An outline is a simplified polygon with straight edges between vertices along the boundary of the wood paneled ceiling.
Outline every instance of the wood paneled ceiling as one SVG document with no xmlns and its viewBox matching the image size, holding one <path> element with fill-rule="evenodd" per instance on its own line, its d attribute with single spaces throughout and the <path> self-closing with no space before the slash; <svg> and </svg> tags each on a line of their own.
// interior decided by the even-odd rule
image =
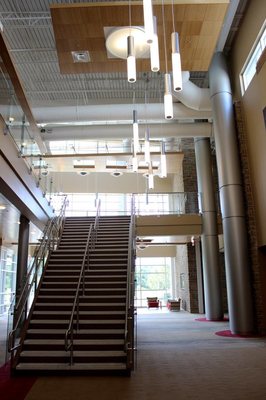
<svg viewBox="0 0 266 400">
<path fill-rule="evenodd" d="M 96 3 L 55 4 L 50 6 L 60 70 L 62 74 L 71 74 L 101 72 L 126 72 L 126 61 L 118 59 L 108 59 L 105 44 L 104 27 L 120 27 L 129 25 L 129 2 L 103 3 Z M 182 62 L 182 69 L 186 71 L 207 71 L 212 57 L 228 6 L 229 0 L 205 1 L 189 0 L 185 1 L 173 0 L 175 27 L 180 37 L 180 50 Z M 164 39 L 163 30 L 162 3 L 153 1 L 153 13 L 157 18 L 157 23 L 160 53 L 161 72 L 165 72 Z M 167 48 L 167 58 L 168 69 L 171 70 L 171 34 L 173 30 L 172 9 L 172 2 L 165 0 L 164 8 Z M 142 2 L 131 2 L 131 26 L 143 26 L 143 13 Z M 92 60 L 87 63 L 74 63 L 71 53 L 73 51 L 89 51 Z M 143 72 L 151 70 L 149 59 L 137 59 L 137 70 Z"/>
</svg>

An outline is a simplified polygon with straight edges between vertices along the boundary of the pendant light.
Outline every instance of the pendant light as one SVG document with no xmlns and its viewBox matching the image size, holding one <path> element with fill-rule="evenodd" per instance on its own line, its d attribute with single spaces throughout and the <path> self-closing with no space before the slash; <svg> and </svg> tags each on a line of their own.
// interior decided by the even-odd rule
<svg viewBox="0 0 266 400">
<path fill-rule="evenodd" d="M 178 33 L 174 31 L 171 35 L 172 49 L 172 60 L 173 80 L 173 87 L 174 91 L 181 91 L 182 89 L 182 78 L 181 63 L 181 59 L 179 49 L 179 44 Z"/>
<path fill-rule="evenodd" d="M 167 166 L 166 159 L 165 148 L 165 144 L 163 141 L 161 144 L 161 163 L 160 168 L 161 166 L 161 172 L 160 177 L 162 178 L 166 178 L 167 176 Z"/>
<path fill-rule="evenodd" d="M 134 149 L 136 153 L 139 151 L 139 129 L 137 119 L 137 111 L 135 110 L 133 110 L 133 139 Z"/>
<path fill-rule="evenodd" d="M 165 119 L 172 119 L 173 117 L 173 103 L 171 85 L 171 77 L 169 73 L 167 73 L 164 75 L 165 83 L 164 101 L 164 105 Z"/>
<path fill-rule="evenodd" d="M 144 151 L 145 163 L 149 165 L 150 165 L 151 161 L 150 152 L 150 137 L 149 128 L 147 128 L 145 134 L 145 138 Z"/>
<path fill-rule="evenodd" d="M 148 183 L 148 188 L 150 189 L 154 189 L 154 177 L 153 172 L 152 165 L 150 162 L 149 168 Z"/>
<path fill-rule="evenodd" d="M 144 21 L 144 25 L 146 37 L 146 41 L 150 44 L 153 43 L 154 37 L 153 15 L 152 4 L 152 0 L 143 0 L 143 7 Z"/>
<path fill-rule="evenodd" d="M 181 60 L 179 46 L 179 36 L 177 32 L 175 30 L 174 7 L 173 0 L 172 1 L 172 13 L 173 31 L 171 35 L 172 55 L 172 60 L 173 82 L 173 87 L 174 91 L 181 91 L 182 89 L 182 79 Z"/>
<path fill-rule="evenodd" d="M 137 153 L 133 142 L 133 151 L 132 164 L 132 168 L 133 172 L 137 172 L 138 170 L 138 166 Z"/>
<path fill-rule="evenodd" d="M 127 51 L 128 49 L 127 56 L 127 78 L 129 83 L 133 83 L 136 82 L 136 61 L 134 49 L 134 37 L 130 35 L 130 36 L 127 37 Z"/>
<path fill-rule="evenodd" d="M 151 43 L 150 48 L 150 54 L 151 66 L 151 70 L 154 72 L 158 72 L 160 69 L 159 50 L 158 40 L 157 27 L 157 20 L 156 16 L 153 16 L 154 36 L 153 42 Z"/>
<path fill-rule="evenodd" d="M 137 172 L 138 170 L 138 164 L 137 157 L 135 153 L 133 153 L 132 164 L 132 168 L 133 172 Z"/>
</svg>

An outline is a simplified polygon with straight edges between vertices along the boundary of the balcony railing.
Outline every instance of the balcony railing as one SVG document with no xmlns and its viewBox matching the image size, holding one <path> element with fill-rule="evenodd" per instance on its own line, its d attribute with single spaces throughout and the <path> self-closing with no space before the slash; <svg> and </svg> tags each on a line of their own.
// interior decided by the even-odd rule
<svg viewBox="0 0 266 400">
<path fill-rule="evenodd" d="M 198 202 L 199 195 L 195 192 L 176 192 L 174 193 L 148 193 L 133 194 L 135 207 L 135 215 L 165 215 L 200 214 Z M 101 215 L 130 215 L 131 211 L 130 205 L 131 203 L 132 194 L 104 193 L 92 194 L 68 194 L 68 204 L 66 210 L 66 216 L 91 216 L 95 215 L 95 199 L 101 199 Z M 53 207 L 57 210 L 57 205 L 53 202 Z"/>
</svg>

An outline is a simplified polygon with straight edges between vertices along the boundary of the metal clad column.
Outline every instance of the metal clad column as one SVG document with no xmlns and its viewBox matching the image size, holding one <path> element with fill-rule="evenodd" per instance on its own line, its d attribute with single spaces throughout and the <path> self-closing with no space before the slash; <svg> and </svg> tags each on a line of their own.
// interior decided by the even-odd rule
<svg viewBox="0 0 266 400">
<path fill-rule="evenodd" d="M 29 221 L 25 216 L 21 215 L 20 218 L 19 234 L 18 243 L 18 253 L 17 266 L 16 289 L 16 299 L 18 300 L 25 281 L 25 278 L 27 274 L 28 257 L 29 235 Z"/>
<path fill-rule="evenodd" d="M 232 333 L 243 335 L 254 332 L 254 324 L 251 281 L 248 250 L 247 231 L 246 226 L 242 183 L 237 141 L 235 129 L 231 87 L 225 58 L 222 53 L 216 53 L 213 58 L 209 73 L 211 98 L 214 122 L 214 131 L 219 183 L 221 209 L 223 222 L 224 244 L 226 272 L 230 326 Z"/>
<path fill-rule="evenodd" d="M 198 188 L 200 195 L 200 209 L 202 213 L 203 229 L 201 238 L 202 244 L 203 277 L 204 287 L 205 311 L 206 319 L 211 320 L 223 320 L 223 311 L 222 292 L 219 259 L 219 250 L 217 224 L 217 218 L 215 196 L 212 173 L 211 151 L 209 139 L 205 138 L 200 138 L 195 140 L 195 150 L 197 174 Z"/>
</svg>

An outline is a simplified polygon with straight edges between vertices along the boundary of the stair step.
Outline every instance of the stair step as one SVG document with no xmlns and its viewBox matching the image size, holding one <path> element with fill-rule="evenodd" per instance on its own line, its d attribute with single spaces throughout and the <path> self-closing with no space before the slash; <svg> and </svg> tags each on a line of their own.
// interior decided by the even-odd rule
<svg viewBox="0 0 266 400">
<path fill-rule="evenodd" d="M 81 340 L 84 336 L 84 339 L 96 338 L 107 339 L 115 338 L 124 339 L 125 331 L 121 328 L 104 328 L 102 327 L 86 329 L 80 327 L 78 332 L 78 336 Z M 50 337 L 52 341 L 57 338 L 60 339 L 64 339 L 66 330 L 62 328 L 61 329 L 57 328 L 48 328 L 42 327 L 40 328 L 32 328 L 28 329 L 27 334 L 27 339 L 33 338 L 46 339 Z"/>
<path fill-rule="evenodd" d="M 115 350 L 124 350 L 124 339 L 108 339 L 102 338 L 101 340 L 97 339 L 78 339 L 74 338 L 73 342 L 75 351 L 82 351 L 86 350 L 90 351 L 95 350 L 108 350 L 106 351 Z M 63 336 L 61 339 L 26 339 L 23 344 L 23 350 L 39 351 L 40 350 L 61 350 L 65 351 L 65 341 Z"/>
<path fill-rule="evenodd" d="M 52 371 L 50 370 L 57 371 L 117 371 L 127 370 L 125 363 L 77 363 L 71 365 L 64 363 L 19 363 L 16 368 L 16 370 L 21 371 Z"/>
<path fill-rule="evenodd" d="M 85 340 L 79 339 L 75 339 L 75 337 L 73 341 L 77 346 L 78 344 L 83 345 L 100 345 L 104 344 L 111 345 L 124 345 L 124 340 L 120 339 L 106 339 L 102 340 L 96 339 L 83 339 Z M 26 339 L 24 343 L 30 345 L 44 345 L 57 344 L 61 345 L 61 344 L 65 345 L 65 340 L 63 339 Z"/>
<path fill-rule="evenodd" d="M 125 277 L 127 273 L 127 269 L 121 269 L 113 270 L 108 269 L 106 270 L 102 270 L 98 271 L 98 270 L 94 271 L 92 270 L 86 271 L 86 275 L 87 274 L 93 277 L 93 276 L 97 276 L 102 277 L 102 276 L 115 277 Z M 61 273 L 63 278 L 70 277 L 70 278 L 74 275 L 80 276 L 79 275 L 80 271 L 76 270 L 78 269 L 72 269 L 74 270 L 59 268 L 55 269 L 47 268 L 46 271 L 45 277 L 49 278 L 61 276 L 61 275 L 56 275 L 60 272 Z"/>
<path fill-rule="evenodd" d="M 74 294 L 71 296 L 58 296 L 54 295 L 54 296 L 39 295 L 38 298 L 38 303 L 35 304 L 38 305 L 48 304 L 52 306 L 60 305 L 69 304 L 73 305 L 74 295 Z M 114 304 L 111 302 L 115 302 L 119 300 L 124 301 L 126 297 L 124 293 L 124 295 L 114 295 L 111 294 L 107 295 L 98 295 L 82 297 L 82 299 L 80 303 L 80 306 L 85 305 L 90 305 L 92 301 L 97 301 L 97 304 L 100 304 L 105 301 L 108 300 L 108 304 Z M 67 302 L 68 300 L 72 302 Z M 84 299 L 86 299 L 86 303 L 85 301 Z M 84 300 L 84 304 L 83 302 L 82 300 Z M 53 303 L 50 302 L 53 301 Z"/>
<path fill-rule="evenodd" d="M 95 362 L 93 363 L 101 362 L 109 362 L 117 360 L 117 361 L 122 362 L 126 360 L 126 352 L 119 350 L 110 350 L 84 351 L 80 351 L 76 350 L 78 351 L 74 351 L 73 362 Z M 21 363 L 29 361 L 30 362 L 37 362 L 60 362 L 64 361 L 66 362 L 70 361 L 70 353 L 63 350 L 59 351 L 58 350 L 48 351 L 40 350 L 36 351 L 26 350 L 20 353 L 20 361 Z"/>
<path fill-rule="evenodd" d="M 86 356 L 90 356 L 105 357 L 106 355 L 114 357 L 118 357 L 125 356 L 125 352 L 123 351 L 76 351 L 74 355 L 79 357 Z M 23 351 L 21 353 L 22 356 L 31 357 L 40 357 L 44 356 L 55 357 L 68 357 L 67 351 Z"/>
<path fill-rule="evenodd" d="M 79 307 L 89 306 L 92 307 L 104 307 L 125 306 L 126 304 L 124 301 L 119 303 L 109 303 L 111 302 L 105 303 L 84 303 L 80 301 L 79 303 Z M 45 307 L 52 306 L 56 307 L 59 306 L 72 307 L 73 305 L 73 303 L 69 302 L 71 303 L 41 303 L 37 302 L 35 305 L 35 307 Z M 122 300 L 124 300 L 123 298 Z"/>
<path fill-rule="evenodd" d="M 120 318 L 124 316 L 126 311 L 122 310 L 95 310 L 93 311 L 79 311 L 79 318 L 82 319 L 82 317 L 90 317 L 90 316 L 95 318 L 97 317 L 102 318 L 103 316 L 107 319 L 109 317 L 115 318 L 114 317 Z M 37 319 L 40 318 L 44 318 L 46 317 L 50 319 L 57 318 L 58 318 L 58 320 L 70 317 L 72 309 L 68 310 L 70 311 L 66 311 L 60 310 L 60 314 L 56 311 L 46 310 L 48 311 L 43 311 L 37 310 L 33 312 L 33 318 Z M 76 317 L 76 313 L 75 312 L 74 317 Z"/>
</svg>

